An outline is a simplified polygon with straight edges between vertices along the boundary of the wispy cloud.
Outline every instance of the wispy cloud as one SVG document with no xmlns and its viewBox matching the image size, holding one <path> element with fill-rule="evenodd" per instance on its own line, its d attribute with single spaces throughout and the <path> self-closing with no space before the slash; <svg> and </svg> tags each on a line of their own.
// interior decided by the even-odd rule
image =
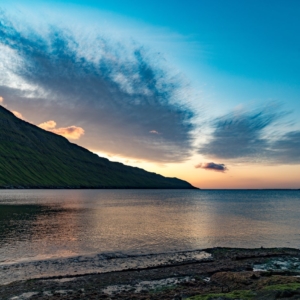
<svg viewBox="0 0 300 300">
<path fill-rule="evenodd" d="M 25 119 L 21 113 L 17 111 L 12 111 L 12 112 L 16 117 L 20 119 L 25 120 Z"/>
<path fill-rule="evenodd" d="M 83 128 L 79 127 L 73 125 L 73 126 L 59 128 L 55 128 L 57 124 L 56 123 L 55 121 L 51 120 L 48 121 L 40 124 L 38 126 L 43 129 L 63 136 L 69 139 L 79 139 L 85 132 Z"/>
<path fill-rule="evenodd" d="M 215 171 L 220 172 L 224 172 L 228 170 L 228 168 L 224 165 L 226 164 L 217 164 L 213 162 L 208 162 L 210 163 L 201 163 L 195 166 L 195 168 L 200 168 L 202 169 Z"/>
<path fill-rule="evenodd" d="M 280 163 L 293 164 L 299 164 L 300 162 L 300 131 L 293 131 L 285 134 L 271 144 L 271 157 L 275 160 Z"/>
<path fill-rule="evenodd" d="M 267 139 L 263 137 L 263 133 L 264 129 L 273 123 L 278 119 L 279 115 L 277 112 L 264 109 L 263 110 L 246 112 L 243 111 L 239 112 L 239 111 L 228 114 L 215 120 L 213 125 L 214 130 L 208 143 L 201 146 L 199 152 L 203 154 L 210 155 L 214 157 L 230 159 L 245 157 L 252 157 L 261 156 L 267 147 L 268 143 Z"/>
<path fill-rule="evenodd" d="M 238 161 L 255 162 L 270 164 L 296 164 L 300 163 L 300 131 L 285 132 L 278 130 L 276 135 L 272 134 L 268 132 L 270 128 L 278 127 L 282 129 L 280 122 L 287 114 L 285 111 L 281 111 L 278 107 L 269 107 L 260 110 L 250 111 L 236 111 L 219 118 L 214 121 L 213 131 L 207 143 L 200 146 L 199 151 L 203 155 L 220 159 L 226 159 Z"/>
<path fill-rule="evenodd" d="M 50 121 L 44 122 L 38 125 L 41 128 L 45 130 L 50 130 L 55 128 L 56 126 L 56 122 L 52 120 L 48 120 Z"/>
<path fill-rule="evenodd" d="M 149 133 L 154 134 L 158 134 L 160 133 L 155 130 L 151 130 L 150 132 L 149 130 Z"/>
<path fill-rule="evenodd" d="M 76 139 L 76 140 L 80 138 L 84 133 L 85 132 L 83 128 L 74 126 L 70 126 L 65 128 L 60 128 L 54 129 L 56 128 L 49 130 L 52 132 L 63 136 L 69 139 Z"/>
<path fill-rule="evenodd" d="M 3 79 L 0 83 L 0 92 L 10 102 L 30 115 L 30 107 L 35 107 L 35 115 L 48 116 L 55 115 L 57 122 L 78 123 L 86 129 L 86 134 L 81 141 L 85 147 L 98 151 L 163 162 L 182 161 L 190 157 L 194 139 L 193 133 L 194 127 L 193 120 L 195 113 L 187 104 L 188 86 L 180 75 L 171 71 L 160 54 L 151 54 L 148 50 L 134 42 L 124 45 L 100 34 L 90 39 L 78 40 L 71 31 L 62 30 L 54 26 L 49 26 L 47 33 L 40 34 L 32 29 L 21 30 L 22 26 L 15 27 L 2 13 L 0 24 L 0 44 L 6 52 L 6 61 L 2 66 Z M 162 135 L 148 134 L 154 128 Z"/>
</svg>

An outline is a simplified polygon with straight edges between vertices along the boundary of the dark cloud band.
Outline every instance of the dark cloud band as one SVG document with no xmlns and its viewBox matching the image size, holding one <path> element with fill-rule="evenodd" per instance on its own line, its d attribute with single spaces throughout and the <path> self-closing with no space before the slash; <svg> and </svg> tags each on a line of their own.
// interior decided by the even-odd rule
<svg viewBox="0 0 300 300">
<path fill-rule="evenodd" d="M 208 162 L 210 163 L 201 163 L 195 166 L 195 168 L 200 168 L 202 169 L 215 171 L 220 172 L 224 172 L 228 170 L 228 168 L 224 165 L 226 164 L 217 164 L 213 162 Z"/>
<path fill-rule="evenodd" d="M 214 130 L 208 142 L 200 146 L 199 153 L 212 157 L 217 158 L 256 163 L 277 164 L 300 164 L 300 131 L 295 131 L 272 135 L 268 130 L 272 125 L 273 131 L 276 124 L 278 132 L 282 132 L 282 125 L 280 121 L 287 113 L 276 108 L 272 107 L 262 109 L 258 111 L 239 112 L 231 113 L 219 118 L 214 121 Z"/>
<path fill-rule="evenodd" d="M 15 28 L 2 13 L 0 24 L 0 45 L 9 49 L 18 62 L 11 66 L 6 66 L 5 74 L 10 72 L 33 89 L 28 92 L 22 88 L 9 86 L 4 84 L 0 85 L 0 94 L 5 96 L 6 102 L 14 104 L 22 114 L 36 119 L 30 109 L 35 108 L 34 115 L 44 115 L 43 120 L 53 119 L 63 126 L 71 124 L 77 124 L 85 129 L 85 135 L 80 139 L 80 143 L 90 149 L 149 160 L 165 162 L 180 161 L 187 159 L 193 146 L 194 114 L 193 110 L 186 105 L 187 101 L 183 96 L 188 86 L 183 83 L 180 75 L 172 75 L 164 65 L 161 56 L 151 54 L 143 48 L 133 43 L 128 47 L 99 35 L 92 44 L 90 40 L 88 45 L 93 45 L 93 49 L 89 49 L 77 40 L 72 33 L 49 26 L 49 33 L 41 35 L 27 28 L 26 33 Z M 160 134 L 148 134 L 155 131 Z"/>
</svg>

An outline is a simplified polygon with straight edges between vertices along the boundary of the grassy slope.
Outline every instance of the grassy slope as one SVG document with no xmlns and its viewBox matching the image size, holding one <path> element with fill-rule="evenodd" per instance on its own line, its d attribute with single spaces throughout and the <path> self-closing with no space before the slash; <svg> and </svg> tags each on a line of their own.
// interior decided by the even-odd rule
<svg viewBox="0 0 300 300">
<path fill-rule="evenodd" d="M 13 186 L 53 188 L 56 187 L 70 187 L 77 188 L 81 187 L 98 188 L 193 188 L 189 183 L 175 178 L 168 178 L 136 168 L 126 166 L 120 163 L 114 163 L 104 158 L 101 158 L 87 150 L 83 148 L 71 143 L 65 138 L 55 134 L 48 132 L 15 117 L 11 112 L 0 106 L 0 187 L 6 187 Z"/>
</svg>

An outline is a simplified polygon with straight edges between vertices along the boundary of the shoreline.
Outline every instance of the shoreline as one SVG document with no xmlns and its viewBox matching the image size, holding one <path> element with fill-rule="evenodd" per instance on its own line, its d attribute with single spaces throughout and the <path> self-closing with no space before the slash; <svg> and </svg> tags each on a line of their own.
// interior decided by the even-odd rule
<svg viewBox="0 0 300 300">
<path fill-rule="evenodd" d="M 190 190 L 213 191 L 300 191 L 300 188 L 213 188 L 215 189 L 209 188 L 205 188 L 193 187 L 195 186 L 185 188 L 179 187 L 149 187 L 120 187 L 92 186 L 0 186 L 0 190 Z"/>
<path fill-rule="evenodd" d="M 185 187 L 187 188 L 181 187 L 133 187 L 135 186 L 130 187 L 130 186 L 126 187 L 110 186 L 0 186 L 0 190 L 201 190 L 201 188 L 195 187 Z"/>
<path fill-rule="evenodd" d="M 217 247 L 202 250 L 202 252 L 210 254 L 210 257 L 206 256 L 201 259 L 195 260 L 188 259 L 181 262 L 170 260 L 166 263 L 156 261 L 152 266 L 114 270 L 102 273 L 96 272 L 88 274 L 69 274 L 32 279 L 15 281 L 5 285 L 0 285 L 0 291 L 1 299 L 11 299 L 15 300 L 28 299 L 131 299 L 201 299 L 214 299 L 196 295 L 220 294 L 217 299 L 235 299 L 228 297 L 235 291 L 243 290 L 245 295 L 239 295 L 240 299 L 284 299 L 288 292 L 290 299 L 300 299 L 300 276 L 300 260 L 300 250 L 292 248 L 229 248 Z M 275 285 L 281 285 L 281 291 L 276 290 Z"/>
<path fill-rule="evenodd" d="M 174 266 L 197 262 L 210 260 L 212 255 L 202 250 L 184 250 L 180 251 L 172 251 L 161 253 L 146 253 L 124 252 L 105 252 L 93 254 L 86 254 L 63 257 L 52 257 L 40 259 L 23 259 L 16 261 L 0 262 L 0 284 L 7 284 L 17 280 L 61 278 L 62 277 L 67 278 L 113 272 L 119 272 L 129 270 L 140 270 L 165 267 L 170 265 Z"/>
</svg>

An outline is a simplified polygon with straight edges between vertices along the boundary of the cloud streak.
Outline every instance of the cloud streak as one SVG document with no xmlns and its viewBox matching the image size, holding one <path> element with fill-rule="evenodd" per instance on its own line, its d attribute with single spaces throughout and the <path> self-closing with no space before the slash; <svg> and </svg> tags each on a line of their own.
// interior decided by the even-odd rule
<svg viewBox="0 0 300 300">
<path fill-rule="evenodd" d="M 125 45 L 105 37 L 100 34 L 86 41 L 80 40 L 70 31 L 60 29 L 50 25 L 47 33 L 39 34 L 28 27 L 24 31 L 15 26 L 2 14 L 0 24 L 0 45 L 5 51 L 6 58 L 0 69 L 5 76 L 0 84 L 0 93 L 4 95 L 7 101 L 22 109 L 30 119 L 35 118 L 29 108 L 35 106 L 35 114 L 45 117 L 55 115 L 57 122 L 68 124 L 77 122 L 88 132 L 81 140 L 82 145 L 93 150 L 150 160 L 164 162 L 175 162 L 183 161 L 190 157 L 194 141 L 194 112 L 187 104 L 188 85 L 184 81 L 180 74 L 175 74 L 166 64 L 160 55 L 152 54 L 147 50 L 133 42 Z M 147 134 L 154 128 L 161 134 Z"/>
<path fill-rule="evenodd" d="M 65 128 L 60 128 L 48 130 L 50 131 L 57 134 L 61 135 L 69 139 L 74 139 L 76 140 L 80 138 L 85 132 L 83 128 L 74 126 L 70 126 Z"/>
<path fill-rule="evenodd" d="M 56 123 L 55 121 L 51 120 L 48 121 L 40 124 L 38 126 L 43 129 L 65 137 L 69 139 L 74 139 L 76 140 L 80 138 L 85 132 L 83 128 L 75 126 L 71 126 L 63 128 L 55 128 L 57 124 Z"/>
<path fill-rule="evenodd" d="M 150 132 L 149 130 L 149 133 L 154 134 L 158 134 L 160 133 L 155 130 L 151 130 Z"/>
<path fill-rule="evenodd" d="M 55 128 L 56 126 L 56 122 L 52 120 L 48 120 L 50 121 L 44 122 L 38 125 L 41 128 L 45 130 L 50 130 Z"/>
<path fill-rule="evenodd" d="M 201 163 L 195 166 L 195 168 L 200 168 L 205 170 L 209 170 L 219 172 L 223 172 L 223 173 L 229 169 L 224 165 L 226 164 L 217 164 L 213 162 L 208 162 L 210 163 Z"/>
<path fill-rule="evenodd" d="M 285 134 L 279 139 L 275 141 L 271 144 L 271 148 L 272 150 L 270 154 L 270 155 L 275 161 L 288 164 L 299 164 L 300 162 L 300 131 L 293 131 Z"/>
<path fill-rule="evenodd" d="M 252 111 L 243 111 L 230 113 L 214 120 L 213 125 L 213 131 L 207 143 L 204 144 L 199 147 L 199 153 L 206 156 L 221 159 L 225 159 L 243 162 L 261 163 L 270 164 L 296 164 L 300 163 L 300 131 L 295 131 L 282 133 L 282 127 L 281 120 L 288 114 L 273 107 L 269 107 L 260 110 Z M 270 133 L 270 128 L 275 129 L 277 124 L 278 129 L 276 134 Z"/>
<path fill-rule="evenodd" d="M 25 120 L 25 119 L 21 113 L 17 111 L 11 111 L 16 117 L 20 119 Z"/>
<path fill-rule="evenodd" d="M 208 143 L 202 146 L 199 151 L 200 153 L 220 158 L 231 159 L 246 157 L 252 157 L 260 156 L 267 146 L 268 142 L 263 136 L 263 130 L 273 123 L 278 119 L 278 113 L 270 111 L 266 109 L 264 110 L 249 112 L 235 112 L 216 119 L 213 124 L 214 130 Z"/>
</svg>

